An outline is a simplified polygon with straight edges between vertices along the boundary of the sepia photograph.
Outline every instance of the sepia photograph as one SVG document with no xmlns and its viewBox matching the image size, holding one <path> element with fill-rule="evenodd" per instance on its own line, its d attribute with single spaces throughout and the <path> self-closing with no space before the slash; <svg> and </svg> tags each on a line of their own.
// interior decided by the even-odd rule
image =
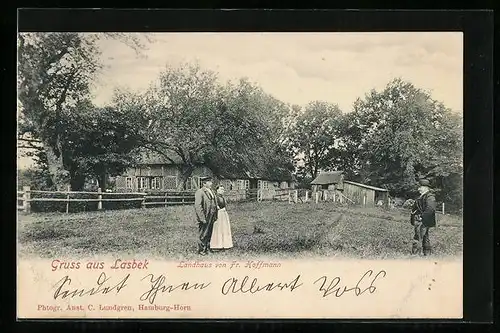
<svg viewBox="0 0 500 333">
<path fill-rule="evenodd" d="M 28 33 L 19 35 L 19 60 L 18 193 L 20 254 L 42 256 L 137 252 L 169 258 L 194 258 L 217 251 L 216 256 L 351 256 L 355 258 L 391 258 L 421 255 L 461 257 L 462 249 L 462 37 L 461 33 L 261 33 L 184 33 L 126 34 Z"/>
<path fill-rule="evenodd" d="M 463 34 L 459 32 L 421 32 L 157 33 L 23 32 L 18 34 L 17 199 L 18 275 L 26 316 L 63 317 L 122 316 L 245 317 L 227 295 L 247 291 L 258 298 L 244 312 L 250 317 L 318 317 L 461 317 L 463 235 Z M 84 296 L 119 292 L 134 276 L 113 274 L 139 271 L 152 287 L 129 302 L 130 292 L 121 299 L 90 304 Z M 156 273 L 146 275 L 155 263 L 170 262 L 167 280 L 190 277 L 190 281 L 171 282 L 166 298 L 179 297 L 175 304 L 155 305 L 162 292 Z M 214 280 L 221 275 L 223 301 L 207 307 L 189 288 L 202 290 L 213 282 L 193 284 L 203 278 Z M 301 286 L 311 290 L 303 300 L 318 307 L 293 310 L 275 303 L 293 304 L 290 293 Z M 27 288 L 34 280 L 40 290 L 51 285 L 43 301 L 29 300 Z M 353 279 L 314 273 L 326 266 L 338 268 Z M 338 298 L 345 293 L 346 306 L 324 307 L 326 296 Z M 439 289 L 437 296 L 446 306 L 425 306 L 426 295 Z M 257 277 L 226 275 L 236 269 L 262 274 Z M 261 290 L 280 290 L 286 297 L 263 296 Z M 291 272 L 295 260 L 302 271 L 312 273 L 313 277 Z M 403 291 L 393 294 L 388 286 L 401 283 Z M 354 298 L 374 297 L 360 306 Z M 182 296 L 175 296 L 175 289 L 187 290 Z M 451 269 L 441 275 L 436 267 Z M 434 288 L 441 283 L 449 288 Z"/>
</svg>

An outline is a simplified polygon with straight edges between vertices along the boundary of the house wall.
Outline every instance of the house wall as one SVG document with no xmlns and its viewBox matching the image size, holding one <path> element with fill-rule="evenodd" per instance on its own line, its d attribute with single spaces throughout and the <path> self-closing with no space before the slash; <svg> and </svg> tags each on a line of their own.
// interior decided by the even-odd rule
<svg viewBox="0 0 500 333">
<path fill-rule="evenodd" d="M 352 184 L 344 183 L 343 185 L 344 189 L 343 191 L 344 195 L 358 204 L 363 204 L 364 197 L 366 197 L 366 206 L 375 206 L 375 190 L 366 188 Z"/>
<path fill-rule="evenodd" d="M 261 200 L 271 200 L 280 189 L 291 189 L 294 184 L 286 181 L 281 182 L 277 181 L 259 180 L 256 181 L 257 187 L 255 188 L 252 187 L 252 180 L 248 179 L 223 179 L 219 181 L 220 185 L 224 186 L 226 192 L 226 196 L 229 201 L 234 201 L 256 198 L 257 192 L 261 193 Z"/>
<path fill-rule="evenodd" d="M 122 176 L 116 177 L 116 190 L 120 192 L 135 192 L 150 189 L 160 189 L 165 190 L 172 189 L 176 189 L 181 180 L 179 175 L 180 173 L 177 165 L 166 164 L 164 165 L 146 165 L 128 169 Z M 213 174 L 209 168 L 205 166 L 197 166 L 193 171 L 192 176 L 187 179 L 186 186 L 186 190 L 194 190 L 200 186 L 199 177 L 213 176 Z"/>
<path fill-rule="evenodd" d="M 115 185 L 118 192 L 133 192 L 142 191 L 146 189 L 176 189 L 180 181 L 178 165 L 146 165 L 129 169 L 121 176 L 117 176 Z M 225 188 L 226 192 L 231 191 L 243 190 L 243 192 L 235 194 L 235 197 L 241 198 L 244 194 L 245 190 L 270 189 L 280 189 L 293 188 L 293 183 L 284 181 L 274 181 L 251 179 L 222 179 L 215 183 L 221 184 Z M 197 166 L 193 171 L 192 176 L 187 179 L 185 190 L 195 190 L 201 186 L 199 179 L 201 177 L 213 176 L 212 170 L 205 166 Z"/>
<path fill-rule="evenodd" d="M 293 183 L 288 182 L 284 181 L 280 182 L 281 181 L 256 180 L 246 179 L 221 179 L 218 183 L 224 187 L 226 191 L 233 190 L 244 190 L 242 189 L 258 190 L 262 189 L 266 190 L 271 189 L 284 189 L 293 188 Z M 256 185 L 251 186 L 253 182 L 255 182 Z"/>
</svg>

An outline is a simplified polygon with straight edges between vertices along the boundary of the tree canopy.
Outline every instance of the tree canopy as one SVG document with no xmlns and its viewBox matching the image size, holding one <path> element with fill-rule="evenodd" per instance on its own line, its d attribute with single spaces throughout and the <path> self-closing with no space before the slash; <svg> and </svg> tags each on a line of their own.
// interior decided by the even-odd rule
<svg viewBox="0 0 500 333">
<path fill-rule="evenodd" d="M 118 91 L 114 99 L 116 108 L 123 116 L 139 138 L 138 146 L 155 152 L 172 161 L 181 160 L 181 179 L 180 186 L 184 186 L 185 182 L 198 164 L 207 164 L 216 172 L 224 173 L 228 170 L 242 169 L 247 170 L 255 169 L 256 164 L 266 169 L 276 167 L 276 163 L 286 164 L 280 149 L 280 143 L 284 135 L 281 122 L 288 110 L 285 104 L 272 97 L 246 79 L 242 79 L 236 83 L 228 82 L 224 85 L 219 82 L 216 73 L 202 69 L 198 64 L 187 63 L 177 67 L 167 66 L 147 91 L 141 94 Z"/>
<path fill-rule="evenodd" d="M 406 195 L 415 191 L 419 178 L 425 177 L 431 180 L 439 190 L 443 177 L 462 173 L 462 126 L 460 116 L 431 98 L 430 94 L 401 79 L 394 79 L 381 93 L 373 90 L 362 99 L 358 99 L 354 104 L 354 111 L 346 116 L 343 141 L 354 158 L 349 173 L 358 176 L 361 181 L 388 188 L 395 195 Z"/>
<path fill-rule="evenodd" d="M 77 131 L 69 126 L 75 123 L 71 120 L 76 117 L 80 109 L 79 106 L 88 101 L 90 89 L 96 75 L 102 67 L 99 56 L 100 52 L 98 41 L 103 38 L 115 38 L 123 41 L 138 50 L 144 46 L 137 36 L 118 33 L 96 34 L 68 33 L 21 33 L 18 37 L 18 85 L 19 117 L 18 136 L 21 141 L 26 141 L 27 145 L 39 151 L 38 155 L 44 154 L 44 161 L 53 184 L 58 189 L 66 189 L 72 182 L 71 165 L 75 162 L 70 159 L 72 155 L 67 153 L 71 148 L 74 142 L 67 141 L 72 132 Z"/>
<path fill-rule="evenodd" d="M 339 131 L 342 113 L 337 105 L 321 101 L 314 101 L 306 105 L 303 111 L 295 110 L 298 114 L 295 119 L 294 123 L 289 132 L 290 139 L 289 144 L 293 152 L 303 164 L 304 170 L 311 178 L 315 178 L 320 170 L 324 170 L 335 169 L 340 165 L 338 145 L 339 135 Z"/>
</svg>

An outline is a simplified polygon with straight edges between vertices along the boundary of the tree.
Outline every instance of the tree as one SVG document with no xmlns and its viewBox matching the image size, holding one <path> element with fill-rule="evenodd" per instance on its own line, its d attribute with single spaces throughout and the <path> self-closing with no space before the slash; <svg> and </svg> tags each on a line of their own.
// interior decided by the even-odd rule
<svg viewBox="0 0 500 333">
<path fill-rule="evenodd" d="M 340 165 L 340 158 L 338 146 L 339 133 L 339 125 L 343 114 L 337 105 L 319 101 L 309 103 L 305 108 L 304 111 L 297 116 L 294 126 L 290 129 L 290 146 L 296 156 L 303 161 L 304 172 L 314 179 L 321 169 L 327 170 L 334 169 Z"/>
<path fill-rule="evenodd" d="M 95 76 L 102 67 L 99 61 L 99 50 L 98 41 L 103 38 L 118 38 L 138 50 L 143 46 L 137 36 L 113 33 L 103 34 L 57 33 L 20 33 L 18 39 L 18 95 L 20 116 L 18 138 L 29 142 L 36 141 L 43 150 L 49 174 L 55 187 L 59 190 L 63 190 L 70 184 L 71 178 L 70 171 L 65 167 L 72 163 L 65 160 L 65 151 L 68 147 L 68 143 L 64 139 L 67 132 L 71 130 L 64 126 L 64 119 L 69 116 L 69 109 L 88 97 L 90 86 Z"/>
<path fill-rule="evenodd" d="M 217 115 L 217 94 L 220 89 L 217 84 L 217 78 L 214 72 L 202 70 L 198 64 L 186 64 L 178 67 L 166 66 L 165 70 L 161 72 L 157 81 L 156 80 L 144 94 L 135 94 L 123 91 L 116 93 L 114 100 L 117 110 L 123 114 L 130 128 L 135 128 L 136 133 L 140 139 L 139 145 L 160 155 L 174 163 L 174 156 L 179 158 L 182 162 L 180 172 L 182 180 L 180 186 L 184 187 L 187 179 L 191 174 L 196 165 L 203 162 L 203 157 L 211 148 L 211 140 L 215 134 L 218 122 Z"/>
<path fill-rule="evenodd" d="M 132 152 L 136 149 L 140 139 L 122 118 L 121 114 L 111 107 L 97 108 L 87 103 L 87 105 L 78 105 L 79 112 L 73 112 L 72 123 L 66 126 L 72 129 L 65 139 L 71 147 L 64 152 L 69 155 L 64 159 L 70 163 L 66 167 L 70 173 L 72 182 L 71 186 L 75 189 L 82 189 L 86 178 L 90 176 L 99 180 L 99 186 L 105 190 L 108 176 L 115 176 L 123 173 L 129 167 L 135 164 L 136 160 Z"/>
<path fill-rule="evenodd" d="M 355 158 L 355 171 L 361 180 L 379 186 L 384 186 L 390 190 L 392 194 L 406 196 L 415 192 L 419 177 L 427 177 L 439 187 L 440 178 L 461 173 L 461 126 L 459 118 L 441 103 L 433 100 L 428 93 L 400 79 L 394 79 L 381 93 L 374 90 L 363 99 L 358 99 L 354 104 L 354 111 L 349 117 L 349 124 L 345 126 L 343 139 Z"/>
<path fill-rule="evenodd" d="M 213 152 L 208 156 L 207 161 L 216 171 L 222 164 L 226 169 L 251 171 L 256 175 L 264 175 L 279 178 L 284 174 L 290 174 L 293 169 L 293 158 L 287 148 L 288 133 L 287 128 L 290 122 L 290 110 L 289 106 L 263 91 L 260 87 L 243 78 L 236 84 L 229 82 L 224 86 L 223 105 L 221 115 L 219 119 L 217 140 L 213 142 Z"/>
<path fill-rule="evenodd" d="M 186 181 L 198 164 L 206 164 L 216 173 L 222 174 L 227 170 L 247 170 L 261 164 L 260 161 L 265 161 L 266 165 L 282 157 L 273 153 L 268 147 L 278 147 L 283 133 L 279 130 L 282 120 L 281 115 L 288 111 L 284 104 L 264 92 L 244 78 L 236 83 L 228 82 L 224 85 L 220 84 L 215 72 L 202 69 L 197 63 L 185 63 L 177 67 L 167 66 L 159 76 L 158 80 L 152 84 L 149 90 L 141 95 L 119 90 L 114 98 L 116 107 L 130 125 L 142 139 L 140 145 L 145 149 L 156 152 L 172 162 L 180 160 L 180 188 L 184 187 Z"/>
</svg>

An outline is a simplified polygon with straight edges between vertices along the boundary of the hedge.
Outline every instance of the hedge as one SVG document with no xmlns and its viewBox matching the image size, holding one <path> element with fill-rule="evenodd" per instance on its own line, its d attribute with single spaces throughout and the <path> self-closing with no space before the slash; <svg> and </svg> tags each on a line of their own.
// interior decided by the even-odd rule
<svg viewBox="0 0 500 333">
<path fill-rule="evenodd" d="M 110 210 L 125 209 L 140 208 L 142 201 L 137 195 L 125 193 L 118 195 L 115 194 L 111 195 L 106 193 L 102 193 L 102 199 L 138 198 L 138 201 L 103 201 L 102 206 L 103 210 Z M 51 201 L 31 201 L 31 212 L 66 212 L 67 202 L 61 201 L 49 202 Z M 74 212 L 97 211 L 98 201 L 70 201 L 68 207 L 68 212 Z M 66 199 L 68 194 L 60 193 L 36 193 L 31 192 L 31 199 L 42 198 L 49 198 Z M 70 193 L 70 199 L 96 199 L 98 198 L 97 194 L 83 193 Z"/>
</svg>

